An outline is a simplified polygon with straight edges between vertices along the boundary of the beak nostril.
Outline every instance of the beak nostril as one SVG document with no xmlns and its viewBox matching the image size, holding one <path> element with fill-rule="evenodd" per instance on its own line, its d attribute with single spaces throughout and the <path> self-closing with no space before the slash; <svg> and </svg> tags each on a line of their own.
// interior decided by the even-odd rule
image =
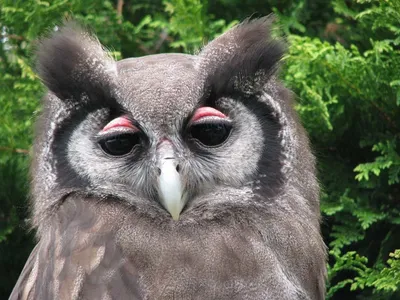
<svg viewBox="0 0 400 300">
<path fill-rule="evenodd" d="M 158 175 L 161 175 L 161 169 L 159 168 L 157 168 Z"/>
<path fill-rule="evenodd" d="M 180 165 L 178 164 L 176 167 L 176 170 L 179 174 L 180 169 Z"/>
</svg>

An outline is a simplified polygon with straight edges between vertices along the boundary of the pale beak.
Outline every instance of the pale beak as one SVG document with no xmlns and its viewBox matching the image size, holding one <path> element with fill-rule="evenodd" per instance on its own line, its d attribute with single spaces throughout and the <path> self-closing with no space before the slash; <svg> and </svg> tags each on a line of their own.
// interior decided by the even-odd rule
<svg viewBox="0 0 400 300">
<path fill-rule="evenodd" d="M 179 216 L 186 202 L 183 191 L 182 181 L 179 172 L 179 164 L 175 155 L 172 144 L 167 140 L 160 144 L 157 150 L 157 158 L 159 171 L 158 184 L 159 195 L 161 203 L 164 207 L 171 215 L 174 220 L 179 220 Z"/>
</svg>

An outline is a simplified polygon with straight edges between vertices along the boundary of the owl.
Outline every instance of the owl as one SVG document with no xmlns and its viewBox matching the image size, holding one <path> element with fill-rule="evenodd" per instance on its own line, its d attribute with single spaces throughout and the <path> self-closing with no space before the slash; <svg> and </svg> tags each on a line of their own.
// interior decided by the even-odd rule
<svg viewBox="0 0 400 300">
<path fill-rule="evenodd" d="M 270 37 L 271 17 L 264 17 L 243 22 L 209 43 L 197 55 L 179 54 L 160 54 L 114 61 L 107 53 L 96 38 L 73 23 L 67 23 L 41 42 L 37 52 L 37 71 L 48 91 L 43 100 L 43 109 L 37 125 L 32 166 L 32 223 L 37 233 L 37 242 L 9 299 L 151 299 L 268 299 L 291 300 L 325 299 L 326 251 L 320 231 L 319 188 L 316 177 L 315 160 L 310 148 L 307 136 L 293 108 L 292 95 L 278 80 L 277 73 L 285 48 L 283 43 Z"/>
</svg>

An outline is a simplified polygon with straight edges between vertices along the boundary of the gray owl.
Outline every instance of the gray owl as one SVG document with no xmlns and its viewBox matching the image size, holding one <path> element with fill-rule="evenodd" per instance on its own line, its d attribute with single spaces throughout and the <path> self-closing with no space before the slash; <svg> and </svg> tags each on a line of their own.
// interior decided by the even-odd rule
<svg viewBox="0 0 400 300">
<path fill-rule="evenodd" d="M 277 80 L 276 72 L 285 47 L 270 36 L 271 19 L 267 17 L 243 22 L 208 44 L 198 55 L 162 54 L 115 61 L 107 55 L 96 38 L 70 23 L 42 41 L 38 50 L 38 74 L 48 89 L 38 123 L 32 168 L 33 225 L 37 231 L 38 242 L 31 254 L 9 299 L 252 299 L 325 299 L 326 250 L 320 233 L 319 188 L 315 174 L 315 162 L 305 133 L 292 106 L 291 95 Z"/>
</svg>

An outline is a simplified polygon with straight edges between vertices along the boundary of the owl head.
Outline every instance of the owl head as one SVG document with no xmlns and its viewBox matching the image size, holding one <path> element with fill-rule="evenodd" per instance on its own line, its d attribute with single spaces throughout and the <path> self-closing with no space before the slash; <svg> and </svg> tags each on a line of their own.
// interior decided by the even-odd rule
<svg viewBox="0 0 400 300">
<path fill-rule="evenodd" d="M 293 111 L 290 94 L 276 79 L 276 72 L 284 51 L 284 45 L 270 36 L 271 17 L 243 22 L 208 44 L 197 55 L 177 54 L 160 54 L 114 61 L 107 53 L 96 38 L 73 23 L 67 24 L 41 41 L 38 51 L 37 71 L 48 90 L 43 102 L 43 111 L 38 123 L 33 170 L 34 221 L 39 225 L 70 193 L 96 194 L 100 199 L 110 198 L 125 203 L 143 215 L 174 220 L 209 216 L 214 211 L 226 211 L 234 207 L 245 208 L 252 205 L 267 206 L 275 202 L 285 189 L 290 188 L 309 199 L 301 205 L 318 211 L 318 188 L 314 176 L 314 159 L 308 147 L 306 136 Z M 293 210 L 292 204 L 281 199 L 277 205 Z M 205 195 L 214 195 L 211 202 Z"/>
</svg>

